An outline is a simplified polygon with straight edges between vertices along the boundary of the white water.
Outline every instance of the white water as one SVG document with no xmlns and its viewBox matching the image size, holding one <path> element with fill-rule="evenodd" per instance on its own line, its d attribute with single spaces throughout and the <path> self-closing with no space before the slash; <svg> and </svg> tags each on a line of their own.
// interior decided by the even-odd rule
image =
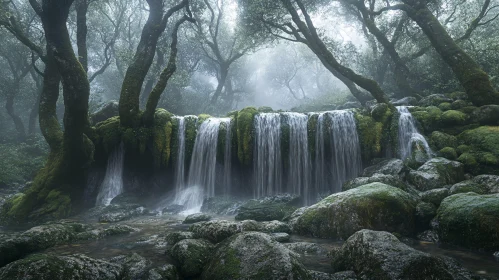
<svg viewBox="0 0 499 280">
<path fill-rule="evenodd" d="M 222 119 L 226 129 L 225 141 L 224 156 L 224 166 L 223 195 L 231 195 L 232 175 L 232 167 L 231 163 L 232 159 L 232 135 L 231 133 L 232 125 L 230 117 L 225 119 Z"/>
<path fill-rule="evenodd" d="M 186 129 L 185 122 L 185 117 L 175 117 L 179 121 L 178 128 L 177 143 L 178 147 L 177 154 L 177 158 L 175 166 L 174 182 L 175 188 L 175 200 L 178 200 L 181 192 L 185 186 L 185 127 Z"/>
<path fill-rule="evenodd" d="M 280 115 L 277 113 L 261 113 L 256 116 L 254 121 L 255 133 L 255 146 L 253 158 L 254 162 L 254 197 L 271 196 L 277 194 L 282 193 L 282 169 L 281 148 L 280 137 L 281 139 L 280 120 Z"/>
<path fill-rule="evenodd" d="M 308 145 L 308 115 L 297 113 L 283 113 L 287 118 L 289 129 L 289 159 L 288 180 L 287 184 L 289 193 L 300 196 L 302 195 L 306 204 L 310 203 L 309 196 L 313 195 L 313 190 L 310 188 L 311 184 L 311 163 Z"/>
<path fill-rule="evenodd" d="M 432 153 L 430 148 L 424 136 L 419 133 L 416 127 L 414 119 L 412 115 L 406 106 L 398 106 L 397 109 L 400 114 L 398 125 L 399 151 L 401 159 L 405 160 L 406 159 L 411 157 L 413 151 L 412 150 L 414 144 L 417 143 L 421 144 L 423 149 L 430 158 Z"/>
<path fill-rule="evenodd" d="M 98 195 L 96 201 L 96 206 L 103 205 L 108 206 L 113 198 L 124 192 L 123 191 L 123 180 L 122 176 L 123 172 L 124 154 L 124 146 L 122 142 L 118 147 L 116 147 L 109 157 L 108 160 L 105 177 L 100 187 Z"/>
<path fill-rule="evenodd" d="M 202 187 L 198 186 L 191 186 L 182 190 L 176 194 L 175 204 L 183 205 L 185 210 L 179 213 L 182 215 L 188 215 L 196 213 L 199 213 L 204 199 L 204 191 Z"/>
</svg>

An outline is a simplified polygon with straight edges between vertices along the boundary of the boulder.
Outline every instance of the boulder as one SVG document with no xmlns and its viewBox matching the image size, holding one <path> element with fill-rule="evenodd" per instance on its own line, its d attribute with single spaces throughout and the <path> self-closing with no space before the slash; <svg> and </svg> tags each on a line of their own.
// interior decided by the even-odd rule
<svg viewBox="0 0 499 280">
<path fill-rule="evenodd" d="M 289 225 L 286 223 L 279 221 L 271 221 L 267 222 L 262 222 L 259 227 L 260 227 L 260 231 L 270 233 L 276 233 L 280 232 L 287 233 L 291 233 L 291 229 Z"/>
<path fill-rule="evenodd" d="M 499 193 L 499 176 L 495 175 L 479 175 L 469 180 L 463 181 L 459 183 L 453 185 L 450 189 L 450 194 L 463 193 L 470 192 L 474 192 L 478 194 L 490 194 Z"/>
<path fill-rule="evenodd" d="M 350 237 L 340 249 L 332 252 L 332 265 L 335 271 L 353 270 L 361 279 L 369 279 L 386 280 L 391 279 L 395 280 L 402 279 L 406 280 L 445 279 L 474 279 L 473 275 L 469 272 L 460 267 L 453 261 L 447 258 L 440 258 L 416 250 L 401 242 L 393 235 L 387 232 L 374 231 L 370 230 L 361 230 Z"/>
<path fill-rule="evenodd" d="M 445 188 L 438 188 L 440 189 L 435 189 L 431 190 L 421 193 L 421 197 L 422 201 L 426 202 L 431 203 L 438 207 L 443 199 L 445 199 L 448 195 L 449 197 L 449 189 Z"/>
<path fill-rule="evenodd" d="M 465 125 L 469 119 L 468 115 L 460 111 L 454 110 L 448 110 L 443 113 L 441 117 L 441 121 L 444 126 L 454 126 Z"/>
<path fill-rule="evenodd" d="M 399 176 L 400 178 L 404 178 L 407 171 L 408 171 L 402 160 L 398 159 L 386 159 L 364 169 L 362 176 L 365 177 L 370 177 L 376 174 L 382 174 L 386 175 Z"/>
<path fill-rule="evenodd" d="M 354 179 L 348 181 L 343 184 L 342 190 L 345 191 L 365 185 L 372 183 L 377 182 L 392 186 L 398 188 L 412 194 L 418 195 L 418 191 L 412 187 L 408 185 L 397 176 L 380 174 L 375 174 L 370 177 L 358 177 Z"/>
<path fill-rule="evenodd" d="M 120 205 L 112 204 L 106 207 L 105 207 L 102 213 L 99 217 L 99 222 L 108 223 L 113 223 L 133 218 L 134 217 L 140 216 L 148 213 L 147 209 L 143 207 L 138 204 L 124 204 Z"/>
<path fill-rule="evenodd" d="M 477 122 L 481 124 L 482 125 L 499 125 L 499 105 L 486 105 L 475 109 L 471 114 L 471 118 L 473 122 Z"/>
<path fill-rule="evenodd" d="M 443 200 L 437 212 L 437 216 L 438 226 L 437 231 L 441 241 L 470 248 L 488 250 L 499 250 L 499 195 L 479 195 L 475 193 L 461 193 L 450 196 Z"/>
<path fill-rule="evenodd" d="M 96 240 L 111 236 L 122 235 L 128 234 L 139 231 L 139 229 L 131 227 L 127 225 L 111 225 L 111 226 L 104 228 L 94 229 L 83 232 L 77 234 L 75 239 L 80 240 Z"/>
<path fill-rule="evenodd" d="M 458 142 L 457 137 L 438 131 L 434 131 L 431 135 L 430 140 L 431 144 L 438 150 L 448 147 L 456 148 L 458 144 Z"/>
<path fill-rule="evenodd" d="M 108 102 L 103 104 L 92 114 L 90 116 L 93 125 L 119 115 L 119 105 L 118 101 L 112 100 Z"/>
<path fill-rule="evenodd" d="M 450 147 L 444 147 L 443 149 L 439 150 L 438 155 L 441 157 L 451 160 L 455 160 L 458 158 L 457 153 L 455 149 Z"/>
<path fill-rule="evenodd" d="M 418 202 L 418 197 L 391 186 L 381 183 L 372 183 L 346 191 L 334 194 L 311 206 L 297 210 L 292 216 L 290 222 L 294 233 L 313 236 L 323 238 L 335 238 L 346 239 L 352 234 L 361 229 L 365 228 L 395 232 L 405 235 L 413 235 L 415 227 L 414 217 L 416 206 Z"/>
<path fill-rule="evenodd" d="M 460 155 L 459 159 L 457 160 L 465 164 L 466 170 L 476 175 L 483 174 L 490 174 L 499 175 L 499 126 L 483 126 L 475 129 L 467 130 L 458 135 L 458 139 L 461 143 L 469 147 L 468 151 Z"/>
<path fill-rule="evenodd" d="M 211 260 L 206 266 L 202 275 L 202 279 L 230 279 L 235 280 L 242 279 L 249 280 L 253 279 L 257 280 L 264 279 L 311 279 L 311 275 L 299 261 L 296 255 L 279 243 L 272 239 L 271 235 L 255 232 L 244 232 L 233 236 L 226 240 L 218 246 Z"/>
<path fill-rule="evenodd" d="M 189 231 L 171 231 L 173 232 L 168 232 L 165 237 L 165 239 L 168 244 L 169 245 L 173 246 L 174 245 L 178 242 L 185 239 L 193 239 L 195 234 Z"/>
<path fill-rule="evenodd" d="M 206 198 L 203 202 L 201 209 L 202 212 L 207 213 L 219 215 L 235 215 L 242 203 L 234 198 L 226 196 L 216 196 L 212 197 Z"/>
<path fill-rule="evenodd" d="M 426 202 L 421 202 L 417 204 L 416 209 L 416 224 L 417 232 L 421 232 L 426 230 L 430 228 L 430 223 L 432 219 L 436 216 L 437 209 L 434 204 Z"/>
<path fill-rule="evenodd" d="M 419 106 L 427 107 L 428 106 L 437 106 L 440 104 L 446 102 L 451 103 L 454 101 L 450 98 L 449 98 L 442 94 L 435 94 L 425 97 L 418 102 Z"/>
<path fill-rule="evenodd" d="M 163 279 L 172 280 L 179 280 L 179 278 L 178 273 L 174 265 L 169 264 L 167 264 L 162 266 L 154 268 L 150 270 L 148 275 L 147 280 L 165 280 Z"/>
<path fill-rule="evenodd" d="M 270 233 L 271 237 L 276 241 L 281 243 L 286 242 L 288 242 L 290 239 L 290 235 L 287 233 Z"/>
<path fill-rule="evenodd" d="M 244 204 L 239 208 L 238 213 L 235 218 L 237 220 L 247 220 L 266 221 L 281 220 L 295 211 L 300 203 L 299 198 L 297 197 L 286 195 L 281 196 L 269 197 L 262 199 L 256 199 L 250 200 Z"/>
<path fill-rule="evenodd" d="M 124 269 L 122 275 L 123 279 L 144 279 L 148 275 L 151 262 L 147 260 L 143 257 L 135 253 L 128 255 L 122 255 L 111 258 L 108 262 L 119 265 Z"/>
<path fill-rule="evenodd" d="M 197 276 L 201 274 L 204 266 L 209 260 L 212 254 L 212 251 L 214 247 L 211 243 L 205 240 L 201 239 L 184 239 L 175 244 L 170 250 L 170 254 L 177 264 L 177 266 L 182 276 L 187 277 L 193 277 Z"/>
<path fill-rule="evenodd" d="M 444 187 L 446 185 L 451 185 L 464 180 L 464 171 L 463 166 L 460 162 L 448 160 L 444 158 L 432 158 L 416 170 L 410 170 L 408 177 L 408 181 L 415 186 L 418 190 L 423 191 Z"/>
<path fill-rule="evenodd" d="M 84 255 L 56 256 L 44 254 L 35 254 L 25 258 L 11 263 L 4 267 L 0 268 L 0 279 L 7 280 L 29 280 L 33 279 L 42 280 L 69 280 L 92 279 L 101 280 L 124 279 L 123 268 L 119 265 L 104 261 L 90 258 Z"/>
<path fill-rule="evenodd" d="M 292 242 L 294 243 L 289 243 L 283 244 L 285 247 L 294 252 L 300 254 L 314 254 L 325 253 L 326 251 L 316 243 L 304 242 Z"/>
<path fill-rule="evenodd" d="M 259 226 L 255 223 L 248 223 L 244 221 L 239 223 L 223 220 L 215 220 L 217 221 L 212 221 L 197 223 L 190 226 L 189 230 L 193 232 L 196 238 L 203 238 L 215 243 L 218 243 L 231 236 L 244 231 L 259 231 Z"/>
<path fill-rule="evenodd" d="M 183 222 L 183 224 L 191 224 L 204 221 L 208 221 L 212 219 L 212 216 L 204 213 L 197 213 L 187 216 Z"/>
</svg>

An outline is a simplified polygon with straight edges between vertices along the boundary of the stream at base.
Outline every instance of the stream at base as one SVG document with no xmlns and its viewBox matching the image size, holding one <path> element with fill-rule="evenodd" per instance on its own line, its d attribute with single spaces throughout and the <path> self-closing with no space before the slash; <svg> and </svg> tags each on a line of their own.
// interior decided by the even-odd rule
<svg viewBox="0 0 499 280">
<path fill-rule="evenodd" d="M 140 229 L 140 231 L 125 235 L 109 237 L 101 240 L 75 243 L 57 246 L 43 251 L 45 253 L 60 255 L 83 254 L 93 258 L 108 259 L 120 255 L 125 255 L 136 253 L 149 260 L 154 265 L 160 265 L 172 262 L 165 252 L 168 244 L 160 239 L 169 232 L 178 231 L 188 231 L 189 225 L 182 224 L 183 216 L 164 216 L 152 216 L 140 217 L 130 220 L 117 223 Z M 493 257 L 492 253 L 483 253 L 451 247 L 443 247 L 433 243 L 413 241 L 410 246 L 418 250 L 437 256 L 445 256 L 454 258 L 466 268 L 476 274 L 484 276 L 490 279 L 499 279 L 499 262 Z M 311 250 L 300 252 L 300 259 L 307 269 L 329 273 L 333 273 L 327 253 L 334 248 L 342 247 L 343 241 L 337 241 L 307 237 L 292 234 L 289 242 L 304 242 L 317 244 Z M 216 217 L 216 219 L 234 221 L 233 216 Z M 95 227 L 106 227 L 111 224 L 99 224 Z"/>
</svg>

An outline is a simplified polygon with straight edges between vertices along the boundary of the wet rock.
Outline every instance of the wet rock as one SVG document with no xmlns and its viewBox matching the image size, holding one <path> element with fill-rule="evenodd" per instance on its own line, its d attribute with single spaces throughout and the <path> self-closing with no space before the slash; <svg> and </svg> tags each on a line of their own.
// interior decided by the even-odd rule
<svg viewBox="0 0 499 280">
<path fill-rule="evenodd" d="M 348 181 L 343 184 L 342 190 L 345 191 L 365 185 L 376 182 L 382 183 L 398 188 L 411 194 L 417 195 L 419 192 L 412 187 L 408 185 L 397 176 L 381 174 L 375 174 L 370 177 L 359 177 Z"/>
<path fill-rule="evenodd" d="M 78 234 L 87 230 L 88 228 L 86 225 L 77 223 L 56 223 L 54 224 L 48 224 L 34 227 L 13 238 L 7 240 L 3 240 L 0 244 L 0 266 L 19 259 L 31 253 L 39 251 L 61 244 L 68 243 L 77 239 Z"/>
<path fill-rule="evenodd" d="M 393 235 L 387 232 L 383 232 L 367 230 L 361 230 L 350 237 L 340 249 L 332 252 L 332 266 L 337 271 L 353 270 L 361 279 L 461 279 L 474 279 L 473 275 L 460 267 L 454 262 L 446 258 L 439 258 L 416 250 L 401 242 Z"/>
<path fill-rule="evenodd" d="M 386 159 L 364 169 L 362 176 L 365 177 L 370 177 L 376 174 L 382 174 L 386 175 L 399 176 L 400 178 L 404 178 L 407 171 L 408 171 L 402 160 L 398 159 Z"/>
<path fill-rule="evenodd" d="M 177 214 L 185 210 L 185 207 L 182 205 L 175 204 L 171 205 L 166 206 L 168 207 L 163 208 L 161 212 L 164 214 Z"/>
<path fill-rule="evenodd" d="M 165 280 L 163 279 L 172 280 L 178 280 L 179 276 L 176 267 L 170 264 L 168 264 L 160 267 L 154 268 L 149 271 L 148 275 L 147 280 Z"/>
<path fill-rule="evenodd" d="M 108 119 L 112 117 L 117 116 L 119 115 L 118 108 L 119 110 L 119 105 L 117 101 L 113 100 L 110 101 L 100 106 L 95 113 L 91 114 L 90 118 L 91 118 L 93 126 L 94 125 Z"/>
<path fill-rule="evenodd" d="M 460 162 L 448 160 L 444 158 L 433 158 L 417 169 L 417 171 L 411 170 L 408 176 L 408 181 L 421 191 L 425 191 L 440 188 L 446 185 L 451 185 L 464 180 L 464 166 Z"/>
<path fill-rule="evenodd" d="M 99 218 L 99 222 L 112 223 L 130 219 L 134 217 L 140 216 L 148 213 L 147 209 L 137 204 L 117 205 L 111 204 L 105 208 Z"/>
<path fill-rule="evenodd" d="M 168 244 L 172 246 L 179 242 L 180 241 L 186 239 L 193 239 L 194 237 L 194 233 L 192 232 L 175 231 L 173 232 L 169 232 L 166 234 L 165 239 Z"/>
<path fill-rule="evenodd" d="M 219 220 L 217 221 L 212 221 L 197 223 L 192 225 L 189 230 L 193 232 L 196 238 L 203 238 L 215 243 L 218 243 L 231 236 L 243 231 L 257 231 L 260 229 L 256 223 L 245 223 L 244 221 L 240 223 L 223 220 Z"/>
<path fill-rule="evenodd" d="M 490 190 L 486 187 L 480 184 L 475 183 L 471 180 L 466 180 L 453 185 L 449 190 L 449 195 L 451 195 L 461 193 L 473 192 L 479 194 L 488 194 Z"/>
<path fill-rule="evenodd" d="M 350 271 L 339 272 L 332 274 L 323 272 L 315 271 L 309 271 L 313 280 L 356 280 L 358 279 L 355 273 L 356 272 Z"/>
<path fill-rule="evenodd" d="M 413 234 L 415 227 L 414 215 L 416 206 L 419 198 L 397 188 L 381 183 L 372 183 L 347 191 L 334 194 L 311 206 L 303 209 L 299 209 L 301 215 L 292 216 L 290 223 L 294 233 L 324 238 L 341 238 L 345 239 L 360 229 L 367 228 L 397 232 L 404 235 L 409 235 Z"/>
<path fill-rule="evenodd" d="M 439 238 L 437 232 L 433 230 L 427 230 L 417 235 L 417 238 L 422 241 L 430 242 L 435 243 L 439 243 Z"/>
<path fill-rule="evenodd" d="M 440 189 L 435 189 L 431 190 L 421 193 L 421 197 L 422 201 L 426 202 L 431 203 L 438 207 L 443 199 L 445 199 L 448 195 L 449 197 L 449 189 L 445 188 L 438 188 Z"/>
<path fill-rule="evenodd" d="M 289 225 L 286 223 L 278 221 L 272 221 L 268 222 L 262 222 L 260 225 L 260 230 L 258 231 L 261 231 L 269 233 L 274 233 L 278 232 L 291 233 L 291 229 Z"/>
<path fill-rule="evenodd" d="M 90 258 L 84 255 L 57 256 L 42 254 L 35 254 L 9 264 L 7 266 L 0 268 L 0 279 L 7 280 L 29 280 L 33 279 L 42 280 L 64 280 L 91 279 L 102 280 L 123 279 L 123 268 L 119 265 L 104 261 Z"/>
<path fill-rule="evenodd" d="M 216 196 L 214 197 L 206 198 L 203 202 L 201 209 L 202 212 L 214 214 L 219 215 L 234 215 L 242 204 L 241 202 L 232 197 L 224 196 Z"/>
<path fill-rule="evenodd" d="M 257 280 L 264 279 L 311 279 L 311 275 L 298 260 L 296 255 L 279 243 L 272 239 L 271 235 L 255 232 L 244 232 L 233 236 L 226 240 L 218 246 L 211 261 L 207 264 L 202 275 L 202 279 L 231 279 L 235 280 L 242 279 L 249 280 L 253 279 Z"/>
<path fill-rule="evenodd" d="M 209 260 L 212 254 L 213 246 L 210 242 L 200 239 L 184 239 L 175 244 L 170 251 L 170 254 L 177 264 L 177 266 L 182 276 L 187 277 L 192 277 L 200 275 L 204 266 Z"/>
<path fill-rule="evenodd" d="M 419 106 L 424 106 L 422 107 L 431 106 L 437 106 L 440 104 L 446 102 L 451 103 L 454 101 L 450 98 L 449 98 L 442 94 L 434 94 L 426 97 L 425 97 L 418 102 Z"/>
<path fill-rule="evenodd" d="M 135 253 L 129 255 L 123 255 L 114 257 L 109 260 L 110 263 L 116 264 L 120 265 L 123 269 L 123 275 L 122 273 L 124 279 L 143 279 L 148 275 L 151 262 L 147 260 L 141 256 Z"/>
<path fill-rule="evenodd" d="M 488 189 L 488 193 L 492 194 L 495 193 L 499 193 L 499 176 L 495 175 L 480 175 L 473 178 L 472 181 L 485 187 Z"/>
<path fill-rule="evenodd" d="M 197 214 L 192 214 L 186 217 L 184 221 L 182 222 L 185 224 L 191 224 L 204 221 L 208 221 L 212 219 L 212 216 L 204 213 L 195 213 Z"/>
<path fill-rule="evenodd" d="M 277 232 L 279 233 L 272 233 L 270 234 L 273 239 L 278 242 L 282 243 L 284 242 L 288 242 L 290 239 L 290 235 L 287 233 Z"/>
<path fill-rule="evenodd" d="M 443 200 L 437 212 L 438 227 L 437 231 L 442 242 L 463 246 L 468 248 L 488 250 L 495 250 L 499 249 L 499 195 L 480 195 L 473 193 L 463 193 L 450 196 Z"/>
<path fill-rule="evenodd" d="M 404 98 L 397 100 L 396 100 L 391 103 L 395 106 L 412 106 L 417 104 L 417 99 L 414 97 L 404 97 Z"/>
<path fill-rule="evenodd" d="M 316 243 L 304 242 L 292 242 L 294 243 L 289 243 L 283 244 L 285 247 L 294 252 L 300 254 L 314 254 L 325 253 L 326 251 Z"/>
<path fill-rule="evenodd" d="M 418 232 L 420 232 L 429 229 L 431 220 L 436 216 L 437 209 L 434 204 L 426 202 L 421 202 L 417 204 L 416 208 L 416 212 L 415 216 L 416 220 L 416 227 Z"/>
<path fill-rule="evenodd" d="M 238 213 L 235 218 L 237 220 L 247 220 L 266 221 L 281 220 L 292 213 L 297 209 L 300 202 L 298 197 L 291 196 L 287 195 L 282 196 L 268 197 L 263 199 L 255 200 L 250 200 L 244 204 L 239 208 Z"/>
<path fill-rule="evenodd" d="M 77 240 L 92 240 L 101 239 L 110 236 L 112 236 L 128 234 L 139 231 L 139 229 L 131 227 L 127 225 L 113 225 L 106 228 L 89 230 L 81 233 L 78 233 L 76 237 Z"/>
</svg>

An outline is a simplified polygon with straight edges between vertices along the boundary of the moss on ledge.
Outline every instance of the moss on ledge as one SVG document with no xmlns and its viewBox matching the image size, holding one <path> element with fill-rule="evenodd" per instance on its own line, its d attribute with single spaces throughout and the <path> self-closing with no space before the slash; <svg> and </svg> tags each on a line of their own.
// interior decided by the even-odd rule
<svg viewBox="0 0 499 280">
<path fill-rule="evenodd" d="M 238 157 L 240 162 L 245 165 L 251 165 L 253 156 L 254 127 L 254 118 L 258 113 L 257 109 L 253 107 L 248 107 L 243 109 L 238 113 L 237 118 L 237 129 L 238 151 Z"/>
</svg>

